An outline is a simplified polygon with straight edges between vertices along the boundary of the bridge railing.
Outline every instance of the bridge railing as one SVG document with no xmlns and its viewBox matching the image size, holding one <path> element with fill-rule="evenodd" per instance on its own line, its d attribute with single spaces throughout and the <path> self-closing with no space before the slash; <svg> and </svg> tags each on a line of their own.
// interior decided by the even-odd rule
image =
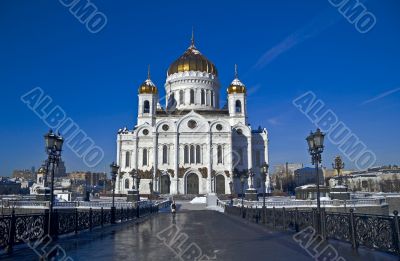
<svg viewBox="0 0 400 261">
<path fill-rule="evenodd" d="M 348 242 L 356 249 L 360 246 L 394 254 L 400 255 L 400 225 L 398 212 L 394 211 L 392 216 L 370 215 L 354 213 L 352 208 L 349 213 L 341 213 L 327 212 L 323 208 L 319 215 L 316 209 L 308 210 L 300 210 L 296 208 L 258 208 L 231 206 L 224 203 L 225 213 L 243 218 L 243 219 L 276 229 L 289 230 L 297 232 L 311 226 L 321 235 L 323 239 L 333 239 Z"/>
<path fill-rule="evenodd" d="M 71 233 L 78 233 L 79 231 L 90 230 L 97 227 L 102 227 L 111 224 L 112 220 L 112 210 L 108 208 L 99 207 L 101 208 L 64 208 L 54 209 L 51 215 L 51 224 L 49 229 L 49 220 L 50 214 L 47 208 L 43 213 L 33 214 L 15 214 L 13 210 L 12 215 L 6 215 L 0 216 L 0 250 L 5 249 L 7 253 L 11 253 L 13 249 L 14 245 L 29 242 L 40 239 L 49 234 L 54 238 L 60 235 Z M 143 202 L 139 203 L 139 207 L 116 207 L 115 212 L 115 221 L 118 223 L 136 219 L 156 213 L 162 208 L 169 206 L 171 202 L 168 200 L 156 202 Z"/>
</svg>

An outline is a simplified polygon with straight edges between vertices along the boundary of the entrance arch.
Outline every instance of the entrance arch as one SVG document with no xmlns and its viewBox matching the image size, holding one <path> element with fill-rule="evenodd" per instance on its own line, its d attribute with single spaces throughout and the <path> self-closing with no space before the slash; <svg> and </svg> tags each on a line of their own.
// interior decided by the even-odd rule
<svg viewBox="0 0 400 261">
<path fill-rule="evenodd" d="M 170 179 L 169 175 L 163 175 L 161 176 L 160 185 L 160 194 L 170 194 Z"/>
<path fill-rule="evenodd" d="M 219 194 L 226 194 L 225 191 L 225 177 L 222 175 L 217 175 L 216 178 L 215 182 L 216 188 L 216 193 Z"/>
<path fill-rule="evenodd" d="M 199 194 L 199 179 L 197 174 L 193 173 L 189 173 L 187 176 L 186 180 L 187 182 L 186 194 Z"/>
</svg>

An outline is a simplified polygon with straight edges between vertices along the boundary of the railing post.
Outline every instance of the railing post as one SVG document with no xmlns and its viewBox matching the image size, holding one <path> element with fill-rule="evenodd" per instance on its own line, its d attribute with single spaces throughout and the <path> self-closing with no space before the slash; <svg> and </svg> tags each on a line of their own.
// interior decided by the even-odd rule
<svg viewBox="0 0 400 261">
<path fill-rule="evenodd" d="M 104 214 L 103 207 L 101 207 L 101 214 L 100 212 L 101 216 L 101 227 L 103 227 L 104 223 Z"/>
<path fill-rule="evenodd" d="M 275 207 L 273 207 L 272 212 L 273 224 L 273 228 L 276 228 L 276 224 L 275 213 L 275 209 L 276 211 Z"/>
<path fill-rule="evenodd" d="M 78 214 L 78 210 L 76 207 L 75 212 L 75 234 L 77 234 L 79 229 L 79 225 L 78 220 L 79 219 Z"/>
<path fill-rule="evenodd" d="M 399 222 L 398 211 L 394 210 L 396 211 L 393 211 L 394 217 L 393 219 L 395 231 L 395 242 L 394 242 L 396 246 L 397 250 L 397 254 L 400 255 L 400 227 Z"/>
<path fill-rule="evenodd" d="M 286 230 L 286 211 L 284 206 L 282 209 L 283 224 L 283 230 Z"/>
<path fill-rule="evenodd" d="M 352 247 L 355 249 L 358 247 L 356 237 L 355 221 L 354 218 L 354 210 L 352 209 L 350 209 L 350 216 L 349 214 L 350 222 L 350 231 Z"/>
<path fill-rule="evenodd" d="M 93 216 L 92 209 L 91 207 L 89 210 L 89 229 L 91 232 L 93 225 L 93 221 L 92 220 Z"/>
<path fill-rule="evenodd" d="M 52 234 L 50 235 L 54 238 L 52 239 L 56 239 L 58 235 L 59 221 L 59 214 L 57 209 L 54 209 L 52 215 L 53 215 L 52 217 L 52 221 L 51 225 L 52 229 Z"/>
<path fill-rule="evenodd" d="M 298 216 L 298 209 L 296 206 L 295 211 L 295 231 L 298 232 L 299 232 Z"/>
<path fill-rule="evenodd" d="M 14 244 L 15 234 L 16 229 L 15 226 L 16 220 L 14 208 L 12 210 L 10 225 L 9 236 L 7 244 L 7 253 L 10 254 L 12 253 Z"/>
<path fill-rule="evenodd" d="M 320 220 L 321 233 L 321 237 L 322 235 L 323 240 L 326 240 L 326 215 L 325 208 L 323 208 L 322 207 L 321 212 L 319 216 Z"/>
</svg>

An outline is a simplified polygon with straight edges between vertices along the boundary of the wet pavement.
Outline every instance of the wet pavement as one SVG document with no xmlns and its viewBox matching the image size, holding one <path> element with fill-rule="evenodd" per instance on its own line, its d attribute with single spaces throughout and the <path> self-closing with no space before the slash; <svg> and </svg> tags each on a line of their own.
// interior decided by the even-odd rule
<svg viewBox="0 0 400 261">
<path fill-rule="evenodd" d="M 175 217 L 169 212 L 160 213 L 144 220 L 139 223 L 134 222 L 113 226 L 59 239 L 56 243 L 60 245 L 65 251 L 66 255 L 74 260 L 192 260 L 196 257 L 202 256 L 202 260 L 294 260 L 298 261 L 314 259 L 292 239 L 293 234 L 270 231 L 256 224 L 249 224 L 239 218 L 227 216 L 219 212 L 204 210 L 199 206 L 193 206 L 192 208 L 201 210 L 193 211 L 188 204 L 182 204 Z M 334 246 L 345 260 L 398 260 L 392 256 L 372 251 L 354 251 L 346 244 L 335 244 Z M 16 250 L 12 256 L 0 256 L 0 260 L 39 260 L 37 254 L 31 249 L 25 247 Z M 38 253 L 42 252 L 40 244 L 36 249 Z"/>
</svg>

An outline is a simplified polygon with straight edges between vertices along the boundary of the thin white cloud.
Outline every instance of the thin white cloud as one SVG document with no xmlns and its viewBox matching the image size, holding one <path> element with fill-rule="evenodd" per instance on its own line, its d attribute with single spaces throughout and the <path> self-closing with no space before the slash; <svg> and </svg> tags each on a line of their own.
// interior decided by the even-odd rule
<svg viewBox="0 0 400 261">
<path fill-rule="evenodd" d="M 271 118 L 266 121 L 271 125 L 274 126 L 280 125 L 282 123 L 276 118 Z"/>
<path fill-rule="evenodd" d="M 288 51 L 299 44 L 311 38 L 316 36 L 331 26 L 339 21 L 341 17 L 337 14 L 332 14 L 333 9 L 329 9 L 321 14 L 315 17 L 307 24 L 303 27 L 291 34 L 282 41 L 264 53 L 258 60 L 254 66 L 257 69 L 261 69 L 273 61 L 279 56 L 284 53 Z"/>
<path fill-rule="evenodd" d="M 365 101 L 361 103 L 361 105 L 365 105 L 381 99 L 392 94 L 397 92 L 400 91 L 400 87 L 396 87 L 398 88 L 395 88 L 391 90 L 384 92 L 370 99 L 366 100 Z"/>
</svg>

